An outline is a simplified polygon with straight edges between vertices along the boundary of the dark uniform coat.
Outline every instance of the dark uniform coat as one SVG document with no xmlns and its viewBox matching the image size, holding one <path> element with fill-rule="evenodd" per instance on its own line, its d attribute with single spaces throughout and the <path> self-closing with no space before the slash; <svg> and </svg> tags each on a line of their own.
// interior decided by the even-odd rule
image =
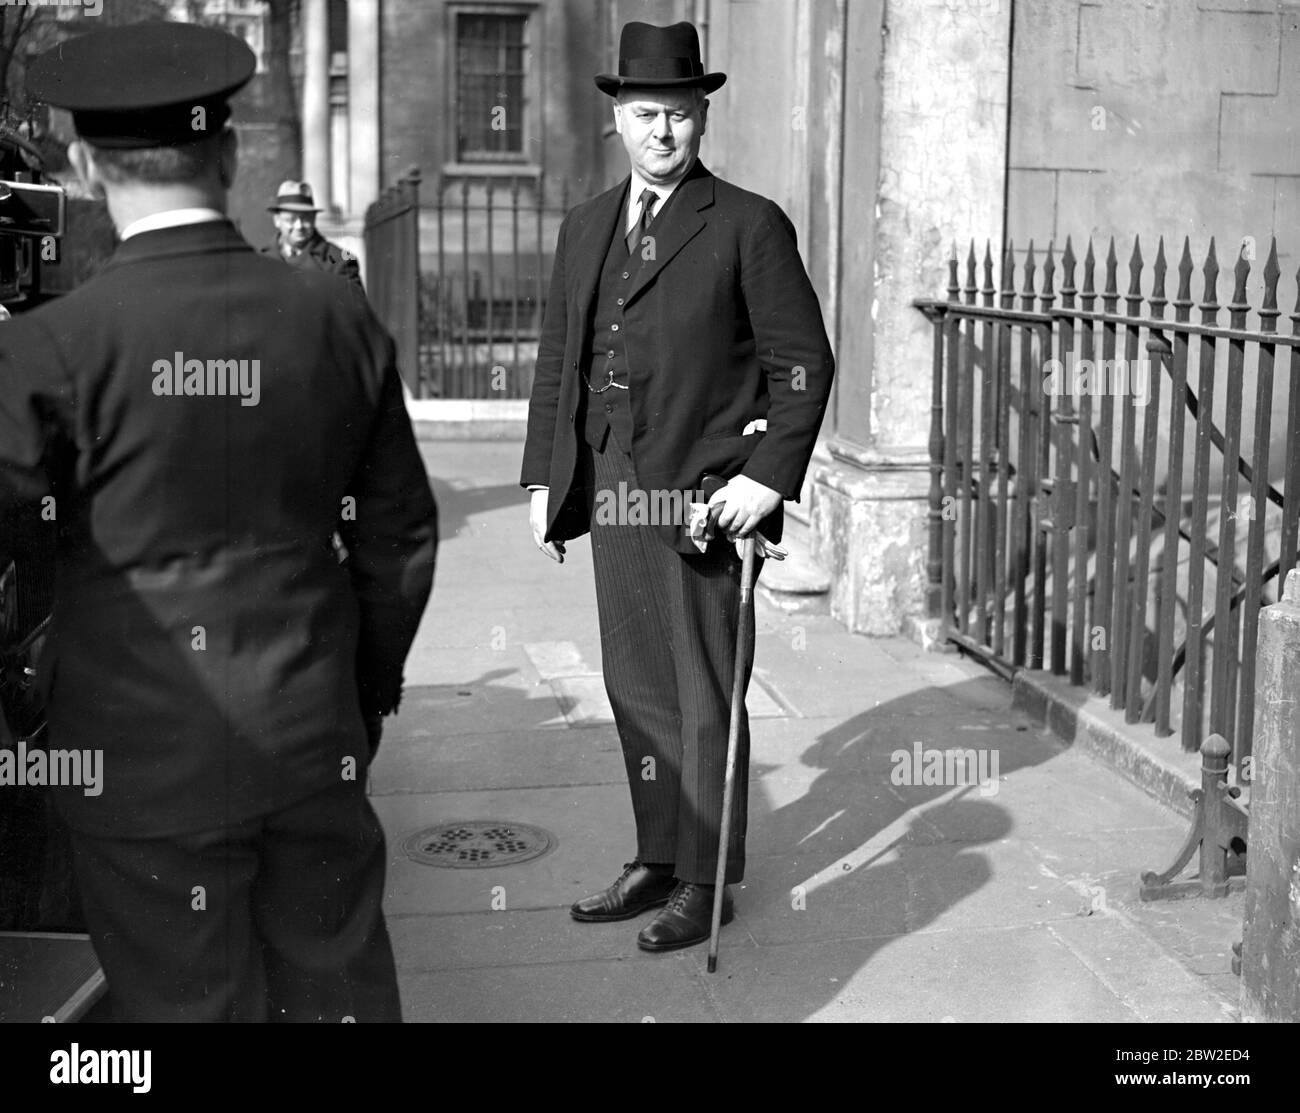
<svg viewBox="0 0 1300 1113">
<path fill-rule="evenodd" d="M 403 663 L 430 590 L 436 546 L 436 509 L 404 405 L 392 341 L 355 287 L 328 274 L 282 266 L 258 255 L 227 221 L 145 232 L 125 242 L 97 277 L 62 299 L 0 326 L 0 503 L 29 514 L 56 512 L 58 571 L 52 655 L 41 662 L 50 691 L 50 736 L 58 748 L 103 749 L 102 794 L 62 789 L 59 804 L 73 827 L 89 835 L 158 837 L 214 829 L 275 812 L 338 784 L 348 760 L 363 778 L 369 755 L 362 714 L 391 711 L 399 699 Z M 212 376 L 183 383 L 195 392 L 174 396 L 160 368 L 190 361 L 242 361 L 248 384 L 256 360 L 258 396 L 220 395 Z M 341 566 L 331 542 L 338 529 L 352 556 Z"/>
<path fill-rule="evenodd" d="M 666 205 L 661 225 L 652 227 L 655 258 L 643 262 L 626 298 L 620 321 L 627 355 L 633 426 L 632 461 L 642 490 L 696 491 L 705 473 L 729 479 L 741 473 L 791 499 L 797 499 L 829 396 L 834 364 L 816 296 L 798 253 L 794 228 L 776 203 L 716 178 L 697 159 Z M 521 483 L 550 486 L 547 539 L 570 539 L 588 531 L 594 495 L 582 485 L 578 462 L 580 401 L 587 388 L 581 376 L 599 273 L 616 224 L 625 217 L 629 178 L 618 186 L 571 210 L 561 227 L 536 365 Z M 696 551 L 680 526 L 661 525 L 664 539 L 685 554 Z M 781 508 L 759 526 L 768 540 L 780 540 Z M 767 418 L 768 431 L 741 435 L 751 419 Z"/>
<path fill-rule="evenodd" d="M 363 288 L 358 261 L 355 256 L 325 238 L 317 231 L 305 247 L 296 255 L 285 258 L 280 249 L 278 239 L 270 245 L 263 248 L 263 254 L 271 255 L 297 268 L 313 269 L 339 275 L 356 284 L 358 288 Z"/>
</svg>

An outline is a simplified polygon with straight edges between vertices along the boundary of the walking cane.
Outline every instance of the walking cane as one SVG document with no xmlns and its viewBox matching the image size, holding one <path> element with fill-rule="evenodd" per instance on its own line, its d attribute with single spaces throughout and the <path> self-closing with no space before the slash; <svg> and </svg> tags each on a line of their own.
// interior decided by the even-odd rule
<svg viewBox="0 0 1300 1113">
<path fill-rule="evenodd" d="M 753 610 L 752 586 L 755 549 L 755 540 L 752 534 L 741 542 L 742 562 L 739 613 L 727 755 L 726 759 L 720 837 L 707 965 L 708 973 L 716 971 L 734 790 L 734 785 L 741 717 L 744 713 L 745 670 L 753 649 L 753 635 L 750 620 Z"/>
</svg>

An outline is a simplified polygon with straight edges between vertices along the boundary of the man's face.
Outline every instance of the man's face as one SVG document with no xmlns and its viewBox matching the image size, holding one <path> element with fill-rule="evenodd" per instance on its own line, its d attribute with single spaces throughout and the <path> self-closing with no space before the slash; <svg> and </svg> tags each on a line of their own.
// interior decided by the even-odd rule
<svg viewBox="0 0 1300 1113">
<path fill-rule="evenodd" d="M 696 157 L 705 128 L 708 103 L 696 89 L 675 90 L 630 88 L 620 91 L 614 110 L 616 128 L 622 139 L 633 167 L 649 184 L 670 185 L 684 175 Z"/>
<path fill-rule="evenodd" d="M 297 212 L 279 211 L 274 214 L 274 219 L 281 241 L 286 242 L 295 249 L 302 249 L 311 239 L 315 230 L 315 214 L 308 212 Z"/>
</svg>

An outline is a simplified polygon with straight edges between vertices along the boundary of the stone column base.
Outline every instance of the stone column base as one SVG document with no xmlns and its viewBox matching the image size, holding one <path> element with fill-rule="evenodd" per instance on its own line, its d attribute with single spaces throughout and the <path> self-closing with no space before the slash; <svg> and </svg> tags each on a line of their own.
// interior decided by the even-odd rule
<svg viewBox="0 0 1300 1113">
<path fill-rule="evenodd" d="M 929 454 L 905 449 L 887 455 L 836 441 L 827 445 L 830 459 L 815 466 L 812 497 L 812 543 L 814 559 L 831 575 L 830 614 L 854 632 L 875 636 L 897 636 L 924 615 L 928 540 Z"/>
</svg>

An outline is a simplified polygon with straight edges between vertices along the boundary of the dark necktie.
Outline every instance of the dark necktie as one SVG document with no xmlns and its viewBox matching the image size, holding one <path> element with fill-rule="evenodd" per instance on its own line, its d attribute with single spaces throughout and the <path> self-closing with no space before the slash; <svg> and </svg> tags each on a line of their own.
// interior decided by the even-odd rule
<svg viewBox="0 0 1300 1113">
<path fill-rule="evenodd" d="M 626 236 L 626 241 L 629 255 L 635 253 L 643 238 L 648 230 L 653 219 L 652 211 L 659 198 L 653 190 L 646 188 L 640 196 L 640 200 L 642 208 L 640 218 L 637 224 Z"/>
</svg>

